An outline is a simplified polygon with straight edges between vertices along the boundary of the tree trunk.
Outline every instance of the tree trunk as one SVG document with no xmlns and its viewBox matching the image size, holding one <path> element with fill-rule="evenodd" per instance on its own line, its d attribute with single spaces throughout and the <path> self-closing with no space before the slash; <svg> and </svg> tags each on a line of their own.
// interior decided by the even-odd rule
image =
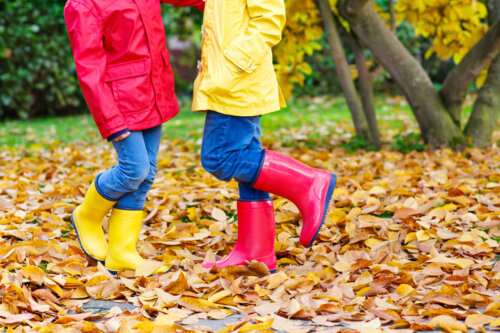
<svg viewBox="0 0 500 333">
<path fill-rule="evenodd" d="M 362 106 L 349 70 L 347 61 L 337 28 L 334 21 L 333 14 L 330 7 L 329 0 L 318 0 L 320 5 L 321 12 L 327 36 L 335 66 L 342 90 L 344 94 L 352 116 L 356 133 L 360 137 L 364 138 L 368 144 L 374 144 L 374 141 L 371 135 L 367 120 L 363 111 Z"/>
<path fill-rule="evenodd" d="M 484 148 L 490 146 L 493 133 L 497 125 L 497 119 L 500 112 L 500 55 L 497 55 L 490 67 L 486 81 L 480 91 L 470 118 L 465 131 L 465 135 L 471 139 L 473 145 Z M 488 4 L 490 23 L 500 20 L 500 0 L 490 0 Z"/>
<path fill-rule="evenodd" d="M 362 46 L 357 38 L 347 31 L 347 36 L 353 50 L 359 74 L 358 83 L 359 81 L 359 89 L 364 113 L 366 117 L 370 130 L 373 143 L 377 149 L 380 147 L 380 136 L 376 117 L 371 74 L 366 64 L 366 58 Z"/>
<path fill-rule="evenodd" d="M 465 143 L 465 138 L 459 127 L 455 123 L 446 109 L 439 94 L 435 89 L 429 77 L 423 68 L 386 26 L 374 8 L 372 0 L 340 0 L 340 8 L 342 15 L 349 23 L 352 29 L 360 40 L 367 46 L 377 59 L 391 75 L 403 91 L 411 106 L 414 114 L 419 124 L 425 142 L 433 149 Z"/>
</svg>

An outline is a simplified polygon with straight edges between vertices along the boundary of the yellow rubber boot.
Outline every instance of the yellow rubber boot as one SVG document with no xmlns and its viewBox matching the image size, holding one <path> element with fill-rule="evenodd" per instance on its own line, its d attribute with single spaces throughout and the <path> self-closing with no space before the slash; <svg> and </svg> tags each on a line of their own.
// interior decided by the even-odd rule
<svg viewBox="0 0 500 333">
<path fill-rule="evenodd" d="M 100 195 L 96 189 L 93 181 L 86 194 L 84 200 L 73 212 L 71 216 L 71 220 L 81 246 L 83 250 L 92 260 L 104 262 L 107 255 L 108 247 L 102 227 L 102 220 L 116 202 L 107 200 Z"/>
<path fill-rule="evenodd" d="M 108 235 L 109 243 L 108 253 L 105 262 L 105 266 L 112 274 L 116 274 L 120 270 L 135 270 L 140 266 L 146 264 L 146 260 L 138 253 L 136 246 L 139 238 L 143 215 L 143 211 L 122 210 L 114 208 L 112 211 L 109 223 L 109 231 Z M 155 269 L 152 274 L 169 271 L 167 266 L 162 266 Z"/>
</svg>

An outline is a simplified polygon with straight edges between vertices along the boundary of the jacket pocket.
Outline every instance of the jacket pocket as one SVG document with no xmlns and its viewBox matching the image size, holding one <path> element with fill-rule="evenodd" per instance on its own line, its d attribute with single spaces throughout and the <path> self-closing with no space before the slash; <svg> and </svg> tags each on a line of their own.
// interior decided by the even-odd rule
<svg viewBox="0 0 500 333">
<path fill-rule="evenodd" d="M 105 79 L 106 83 L 110 84 L 113 92 L 114 99 L 121 111 L 125 112 L 142 110 L 151 106 L 154 99 L 152 95 L 151 68 L 151 63 L 149 59 L 142 59 L 142 60 L 127 62 L 109 66 L 106 69 Z"/>
</svg>

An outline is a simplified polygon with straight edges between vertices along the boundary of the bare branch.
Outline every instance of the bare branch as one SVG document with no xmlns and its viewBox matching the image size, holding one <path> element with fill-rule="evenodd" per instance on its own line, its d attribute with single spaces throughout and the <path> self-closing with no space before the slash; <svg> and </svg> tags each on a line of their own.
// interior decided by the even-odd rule
<svg viewBox="0 0 500 333">
<path fill-rule="evenodd" d="M 455 122 L 459 124 L 462 105 L 463 101 L 465 100 L 468 88 L 474 80 L 491 62 L 500 52 L 500 21 L 496 21 L 487 32 L 466 55 L 462 60 L 447 76 L 442 86 L 441 95 L 445 104 L 449 110 L 452 117 Z"/>
<path fill-rule="evenodd" d="M 391 20 L 390 22 L 391 26 L 391 30 L 394 34 L 396 31 L 396 15 L 394 5 L 394 0 L 389 0 L 389 9 Z"/>
<path fill-rule="evenodd" d="M 359 40 L 352 32 L 346 31 L 346 29 L 341 28 L 347 38 L 347 40 L 351 46 L 354 54 L 359 76 L 358 83 L 359 81 L 359 89 L 364 113 L 366 117 L 371 134 L 373 144 L 378 149 L 380 145 L 380 135 L 376 117 L 372 83 L 373 82 L 372 75 L 373 73 L 369 71 L 366 63 L 366 59 L 363 48 Z"/>
</svg>

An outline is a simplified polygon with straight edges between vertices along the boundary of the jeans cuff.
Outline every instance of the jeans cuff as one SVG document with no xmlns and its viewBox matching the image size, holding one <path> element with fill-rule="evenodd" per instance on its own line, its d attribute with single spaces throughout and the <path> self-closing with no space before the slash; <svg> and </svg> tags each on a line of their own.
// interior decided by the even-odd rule
<svg viewBox="0 0 500 333">
<path fill-rule="evenodd" d="M 266 150 L 267 149 L 263 149 L 262 152 L 261 160 L 260 160 L 258 169 L 251 182 L 250 181 L 250 186 L 253 188 L 259 177 L 265 160 Z"/>
<path fill-rule="evenodd" d="M 144 209 L 144 207 L 140 208 L 136 208 L 124 207 L 120 206 L 118 202 L 114 207 L 114 208 L 127 211 L 143 211 Z"/>
</svg>

